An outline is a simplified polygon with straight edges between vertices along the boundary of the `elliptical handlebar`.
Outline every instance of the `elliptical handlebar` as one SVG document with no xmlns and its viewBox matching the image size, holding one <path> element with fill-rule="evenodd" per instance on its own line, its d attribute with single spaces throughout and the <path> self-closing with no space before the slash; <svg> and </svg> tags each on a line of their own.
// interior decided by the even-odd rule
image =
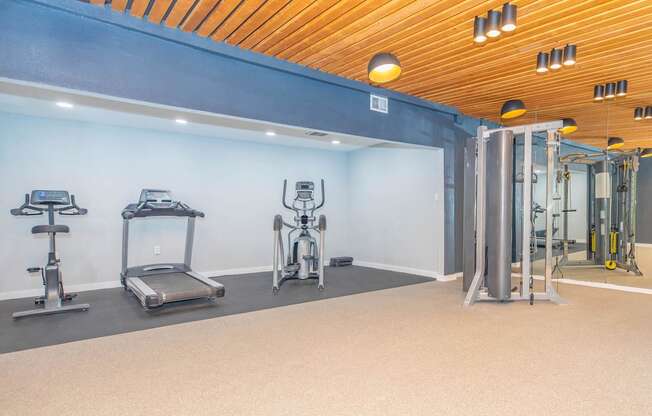
<svg viewBox="0 0 652 416">
<path fill-rule="evenodd" d="M 321 202 L 319 205 L 315 206 L 314 210 L 320 209 L 320 208 L 324 206 L 325 202 L 325 192 L 324 179 L 321 179 L 321 193 L 322 199 L 321 197 Z"/>
<path fill-rule="evenodd" d="M 283 206 L 289 210 L 296 212 L 298 216 L 300 211 L 302 211 L 302 209 L 296 207 L 292 205 L 292 206 L 287 203 L 286 195 L 287 193 L 287 179 L 284 179 L 283 186 L 283 191 L 282 202 Z M 321 179 L 321 202 L 313 207 L 308 209 L 309 211 L 313 212 L 323 207 L 325 203 L 325 188 L 324 179 Z"/>
<path fill-rule="evenodd" d="M 283 186 L 283 190 L 282 203 L 284 207 L 290 210 L 296 211 L 293 207 L 288 205 L 286 201 L 287 180 L 288 179 L 284 179 Z"/>
</svg>

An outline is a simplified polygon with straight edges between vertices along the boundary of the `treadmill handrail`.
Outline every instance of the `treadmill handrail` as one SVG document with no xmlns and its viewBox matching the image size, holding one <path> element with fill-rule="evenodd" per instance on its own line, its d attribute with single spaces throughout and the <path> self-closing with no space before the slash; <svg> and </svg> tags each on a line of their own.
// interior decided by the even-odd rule
<svg viewBox="0 0 652 416">
<path fill-rule="evenodd" d="M 125 207 L 122 212 L 122 217 L 127 220 L 138 217 L 152 217 L 156 216 L 171 217 L 205 217 L 205 214 L 201 211 L 190 208 L 187 204 L 175 200 L 173 205 L 169 207 L 158 207 L 150 204 L 151 201 L 145 201 L 143 202 L 130 204 Z"/>
</svg>

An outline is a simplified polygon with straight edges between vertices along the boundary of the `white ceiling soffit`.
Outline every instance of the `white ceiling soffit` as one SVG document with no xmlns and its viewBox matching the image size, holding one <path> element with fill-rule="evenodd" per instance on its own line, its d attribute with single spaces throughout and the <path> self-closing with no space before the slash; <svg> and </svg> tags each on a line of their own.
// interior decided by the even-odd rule
<svg viewBox="0 0 652 416">
<path fill-rule="evenodd" d="M 319 132 L 327 135 L 308 135 L 314 130 L 302 128 L 185 109 L 140 102 L 130 101 L 38 85 L 0 78 L 0 111 L 26 115 L 87 122 L 211 137 L 230 140 L 241 140 L 260 143 L 324 149 L 334 151 L 348 151 L 383 144 L 390 144 L 394 146 L 404 146 L 399 143 L 324 131 Z M 74 108 L 68 109 L 57 107 L 56 102 L 64 102 L 73 104 Z M 186 120 L 187 124 L 176 123 L 176 119 Z M 332 144 L 334 140 L 340 144 Z M 265 134 L 272 131 L 273 135 Z"/>
</svg>

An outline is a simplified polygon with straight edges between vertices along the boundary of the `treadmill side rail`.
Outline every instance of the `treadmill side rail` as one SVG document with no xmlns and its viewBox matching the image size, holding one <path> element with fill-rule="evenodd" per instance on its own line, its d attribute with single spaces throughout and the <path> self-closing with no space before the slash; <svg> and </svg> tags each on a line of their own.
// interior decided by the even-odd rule
<svg viewBox="0 0 652 416">
<path fill-rule="evenodd" d="M 164 300 L 159 297 L 157 292 L 152 289 L 138 277 L 131 277 L 126 279 L 126 284 L 128 289 L 137 297 L 144 308 L 148 308 L 160 306 L 164 303 Z"/>
<path fill-rule="evenodd" d="M 215 297 L 224 297 L 225 293 L 225 289 L 223 285 L 217 282 L 198 273 L 189 270 L 186 274 L 205 284 L 209 286 L 215 290 Z"/>
</svg>

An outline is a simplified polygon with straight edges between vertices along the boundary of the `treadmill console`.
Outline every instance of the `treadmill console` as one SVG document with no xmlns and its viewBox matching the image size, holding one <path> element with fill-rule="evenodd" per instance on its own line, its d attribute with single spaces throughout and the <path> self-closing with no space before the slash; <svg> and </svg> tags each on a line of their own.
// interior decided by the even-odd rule
<svg viewBox="0 0 652 416">
<path fill-rule="evenodd" d="M 296 183 L 295 189 L 297 193 L 297 199 L 302 200 L 313 200 L 314 183 L 310 181 L 300 181 Z"/>
<path fill-rule="evenodd" d="M 33 190 L 31 193 L 31 203 L 38 205 L 70 205 L 70 196 L 67 191 L 57 190 Z"/>
<path fill-rule="evenodd" d="M 144 204 L 152 208 L 159 209 L 173 208 L 178 204 L 172 199 L 170 190 L 143 189 L 140 196 L 139 203 Z"/>
</svg>

